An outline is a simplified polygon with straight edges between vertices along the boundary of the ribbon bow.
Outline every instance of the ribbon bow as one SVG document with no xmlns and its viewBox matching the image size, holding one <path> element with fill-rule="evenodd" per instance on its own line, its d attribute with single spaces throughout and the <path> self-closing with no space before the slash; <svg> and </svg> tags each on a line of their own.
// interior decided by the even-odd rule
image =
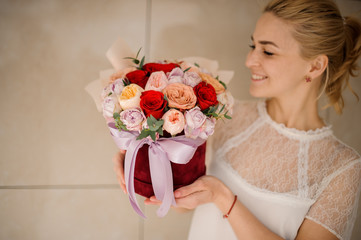
<svg viewBox="0 0 361 240">
<path fill-rule="evenodd" d="M 134 181 L 134 176 L 136 157 L 139 149 L 145 144 L 149 144 L 149 149 L 148 153 L 150 170 L 152 185 L 156 198 L 163 202 L 157 211 L 157 215 L 160 217 L 164 217 L 167 213 L 171 205 L 175 206 L 176 205 L 173 193 L 173 182 L 172 171 L 170 162 L 181 164 L 185 164 L 189 162 L 198 147 L 206 141 L 200 138 L 192 139 L 183 135 L 170 138 L 161 138 L 156 141 L 146 138 L 140 140 L 136 140 L 140 132 L 132 131 L 120 131 L 116 128 L 114 123 L 109 123 L 108 126 L 112 136 L 117 146 L 121 149 L 126 149 L 125 162 L 124 167 L 126 187 L 129 195 L 130 202 L 133 208 L 138 214 L 144 218 L 146 218 L 139 206 L 135 196 Z"/>
</svg>

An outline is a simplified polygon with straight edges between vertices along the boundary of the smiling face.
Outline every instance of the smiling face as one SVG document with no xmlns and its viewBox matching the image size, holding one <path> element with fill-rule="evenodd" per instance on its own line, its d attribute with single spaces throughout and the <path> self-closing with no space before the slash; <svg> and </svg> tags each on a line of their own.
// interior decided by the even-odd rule
<svg viewBox="0 0 361 240">
<path fill-rule="evenodd" d="M 310 63 L 301 57 L 299 45 L 292 36 L 292 27 L 271 13 L 264 13 L 258 21 L 252 37 L 252 41 L 251 50 L 247 56 L 246 65 L 251 71 L 252 76 L 251 79 L 250 94 L 255 97 L 272 98 L 293 98 L 303 94 L 307 91 L 307 85 L 304 79 L 310 69 Z"/>
</svg>

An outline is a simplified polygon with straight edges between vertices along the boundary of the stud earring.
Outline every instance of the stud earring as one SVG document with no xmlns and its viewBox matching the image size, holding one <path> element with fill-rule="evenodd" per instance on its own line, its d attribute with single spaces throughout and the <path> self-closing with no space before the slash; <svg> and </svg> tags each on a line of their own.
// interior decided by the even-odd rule
<svg viewBox="0 0 361 240">
<path fill-rule="evenodd" d="M 311 82 L 311 77 L 307 76 L 305 78 L 306 83 L 307 82 Z"/>
</svg>

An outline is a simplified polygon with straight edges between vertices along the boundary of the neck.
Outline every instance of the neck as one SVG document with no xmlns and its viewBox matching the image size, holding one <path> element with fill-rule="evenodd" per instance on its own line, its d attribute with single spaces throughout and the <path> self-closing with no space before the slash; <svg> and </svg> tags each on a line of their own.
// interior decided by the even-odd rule
<svg viewBox="0 0 361 240">
<path fill-rule="evenodd" d="M 300 102 L 282 100 L 274 98 L 270 98 L 272 99 L 267 100 L 267 111 L 269 115 L 275 122 L 282 123 L 289 128 L 294 128 L 305 131 L 310 130 L 314 130 L 322 127 L 326 125 L 324 123 L 318 114 L 318 110 L 317 101 L 313 100 L 298 101 Z"/>
</svg>

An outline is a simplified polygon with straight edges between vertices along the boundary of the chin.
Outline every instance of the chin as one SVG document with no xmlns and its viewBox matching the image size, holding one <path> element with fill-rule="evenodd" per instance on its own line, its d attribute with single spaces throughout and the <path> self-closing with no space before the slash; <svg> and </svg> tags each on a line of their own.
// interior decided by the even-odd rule
<svg viewBox="0 0 361 240">
<path fill-rule="evenodd" d="M 267 97 L 265 93 L 259 89 L 256 89 L 251 86 L 249 89 L 249 92 L 251 96 L 258 98 L 263 98 Z"/>
</svg>

